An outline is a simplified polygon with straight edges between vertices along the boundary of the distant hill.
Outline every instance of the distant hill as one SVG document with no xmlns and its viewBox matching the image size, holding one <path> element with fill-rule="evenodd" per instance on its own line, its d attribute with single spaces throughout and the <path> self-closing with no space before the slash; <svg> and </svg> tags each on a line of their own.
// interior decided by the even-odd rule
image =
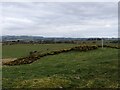
<svg viewBox="0 0 120 90">
<path fill-rule="evenodd" d="M 4 41 L 15 41 L 19 40 L 26 41 L 34 41 L 45 40 L 49 40 L 62 41 L 76 40 L 83 40 L 81 41 L 88 40 L 101 40 L 101 38 L 73 38 L 59 37 L 50 37 L 36 36 L 2 36 L 2 38 L 0 38 L 0 42 L 1 40 Z M 104 40 L 118 40 L 118 38 L 104 38 Z"/>
</svg>

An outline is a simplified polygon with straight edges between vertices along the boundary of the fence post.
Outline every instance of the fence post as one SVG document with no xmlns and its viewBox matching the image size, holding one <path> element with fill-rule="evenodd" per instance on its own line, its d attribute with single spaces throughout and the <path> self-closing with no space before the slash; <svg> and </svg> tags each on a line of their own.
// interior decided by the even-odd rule
<svg viewBox="0 0 120 90">
<path fill-rule="evenodd" d="M 102 39 L 102 49 L 103 47 L 103 37 Z"/>
</svg>

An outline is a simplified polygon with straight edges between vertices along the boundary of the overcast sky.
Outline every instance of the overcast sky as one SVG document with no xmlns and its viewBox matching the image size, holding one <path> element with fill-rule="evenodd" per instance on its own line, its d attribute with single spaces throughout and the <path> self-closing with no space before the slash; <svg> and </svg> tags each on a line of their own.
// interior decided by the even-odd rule
<svg viewBox="0 0 120 90">
<path fill-rule="evenodd" d="M 3 29 L 2 27 L 2 34 L 5 35 L 33 35 L 49 37 L 75 37 L 79 38 L 92 37 L 117 37 L 118 35 L 118 3 L 112 2 L 111 3 L 105 2 L 102 3 L 98 2 L 72 2 L 44 2 L 46 3 L 38 2 L 34 3 L 30 2 L 22 2 L 12 3 L 5 2 L 7 3 L 2 3 L 2 13 L 0 17 L 2 17 L 3 21 L 2 22 Z"/>
</svg>

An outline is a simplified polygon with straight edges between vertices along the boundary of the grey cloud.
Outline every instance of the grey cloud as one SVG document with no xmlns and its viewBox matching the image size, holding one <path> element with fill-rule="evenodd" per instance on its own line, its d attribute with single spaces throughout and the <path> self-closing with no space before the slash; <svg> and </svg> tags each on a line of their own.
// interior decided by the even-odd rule
<svg viewBox="0 0 120 90">
<path fill-rule="evenodd" d="M 110 3 L 106 2 L 102 3 L 98 2 L 83 2 L 85 3 L 81 2 L 74 2 L 71 3 L 69 2 L 44 3 L 41 2 L 37 3 L 27 3 L 24 2 L 20 3 L 2 3 L 2 8 L 3 26 L 3 33 L 4 35 L 9 34 L 17 34 L 17 35 L 21 34 L 35 35 L 52 36 L 79 37 L 88 37 L 95 36 L 97 35 L 102 37 L 102 35 L 105 36 L 115 36 L 117 32 L 117 19 L 118 14 L 117 9 L 117 3 Z M 91 33 L 91 31 L 94 31 L 94 33 Z M 102 28 L 104 30 L 99 30 Z M 115 33 L 114 35 L 111 33 Z"/>
</svg>

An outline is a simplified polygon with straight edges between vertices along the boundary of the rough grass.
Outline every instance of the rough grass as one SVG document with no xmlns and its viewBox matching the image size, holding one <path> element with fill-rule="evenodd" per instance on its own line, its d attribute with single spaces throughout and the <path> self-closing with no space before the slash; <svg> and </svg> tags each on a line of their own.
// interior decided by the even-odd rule
<svg viewBox="0 0 120 90">
<path fill-rule="evenodd" d="M 44 57 L 37 61 L 33 63 L 28 65 L 12 66 L 3 66 L 3 88 L 27 88 L 32 88 L 37 87 L 42 88 L 40 87 L 61 88 L 66 88 L 70 87 L 75 88 L 117 88 L 118 86 L 118 49 L 106 48 L 103 49 L 99 48 L 101 49 L 85 52 L 73 52 L 63 53 L 56 55 Z"/>
<path fill-rule="evenodd" d="M 64 78 L 57 76 L 53 76 L 49 77 L 46 77 L 38 79 L 40 78 L 38 78 L 29 80 L 25 80 L 19 83 L 21 84 L 16 87 L 18 88 L 23 88 L 27 86 L 29 88 L 59 88 L 68 87 L 70 85 L 70 81 L 65 79 L 66 78 Z"/>
</svg>

